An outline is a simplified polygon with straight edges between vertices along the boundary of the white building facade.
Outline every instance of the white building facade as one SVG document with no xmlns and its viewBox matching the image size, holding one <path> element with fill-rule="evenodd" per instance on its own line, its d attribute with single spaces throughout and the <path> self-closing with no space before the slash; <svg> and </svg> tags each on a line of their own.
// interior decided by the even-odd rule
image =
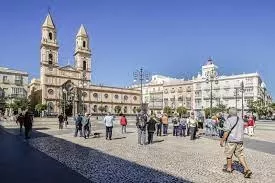
<svg viewBox="0 0 275 183">
<path fill-rule="evenodd" d="M 0 67 L 0 82 L 1 98 L 2 98 L 1 101 L 4 101 L 9 104 L 13 102 L 16 99 L 23 98 L 27 98 L 28 84 L 28 74 L 29 73 L 16 70 L 3 67 Z M 0 110 L 3 110 L 4 108 L 4 102 L 1 102 L 0 106 Z"/>
<path fill-rule="evenodd" d="M 156 112 L 163 112 L 163 107 L 168 106 L 174 109 L 181 106 L 187 108 L 189 112 L 193 111 L 196 113 L 203 112 L 205 108 L 209 108 L 211 105 L 211 89 L 212 91 L 212 107 L 216 107 L 222 104 L 227 107 L 236 107 L 240 113 L 243 105 L 244 113 L 248 110 L 247 105 L 249 101 L 261 100 L 266 105 L 272 102 L 272 99 L 268 92 L 264 83 L 258 73 L 253 73 L 233 75 L 229 76 L 221 75 L 218 72 L 218 68 L 210 58 L 204 66 L 203 65 L 201 71 L 196 77 L 192 77 L 192 80 L 188 80 L 172 78 L 157 75 L 152 77 L 151 81 L 143 86 L 143 102 L 148 103 L 149 109 Z M 211 76 L 212 74 L 212 78 L 208 78 Z M 156 104 L 156 98 L 158 102 Z M 135 87 L 140 87 L 136 85 Z"/>
</svg>

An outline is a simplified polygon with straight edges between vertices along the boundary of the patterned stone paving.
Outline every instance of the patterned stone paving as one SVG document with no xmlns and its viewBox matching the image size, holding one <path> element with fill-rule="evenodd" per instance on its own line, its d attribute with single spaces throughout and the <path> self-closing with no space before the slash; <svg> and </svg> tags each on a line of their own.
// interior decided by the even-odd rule
<svg viewBox="0 0 275 183">
<path fill-rule="evenodd" d="M 38 135 L 29 141 L 29 144 L 71 168 L 94 182 L 237 182 L 235 183 L 244 182 L 275 182 L 275 168 L 274 164 L 275 160 L 275 152 L 274 144 L 275 134 L 259 128 L 268 128 L 273 131 L 275 128 L 275 123 L 258 122 L 255 136 L 251 138 L 246 137 L 247 147 L 245 150 L 248 162 L 254 174 L 251 179 L 244 179 L 240 172 L 242 168 L 236 161 L 234 164 L 235 170 L 232 175 L 221 172 L 225 162 L 223 151 L 217 140 L 201 137 L 195 141 L 190 141 L 188 137 L 184 138 L 170 136 L 164 137 L 158 137 L 154 136 L 155 143 L 151 145 L 141 146 L 137 145 L 137 135 L 136 130 L 133 125 L 127 129 L 129 133 L 121 135 L 119 126 L 115 126 L 112 142 L 104 139 L 104 126 L 100 123 L 93 124 L 95 131 L 103 133 L 102 138 L 94 138 L 86 139 L 78 137 L 73 137 L 74 125 L 69 125 L 68 129 L 61 131 L 57 130 L 57 125 L 43 125 L 44 128 L 37 124 L 38 129 L 35 133 L 44 135 Z M 2 123 L 10 133 L 16 134 L 19 132 L 13 128 L 17 126 Z"/>
</svg>

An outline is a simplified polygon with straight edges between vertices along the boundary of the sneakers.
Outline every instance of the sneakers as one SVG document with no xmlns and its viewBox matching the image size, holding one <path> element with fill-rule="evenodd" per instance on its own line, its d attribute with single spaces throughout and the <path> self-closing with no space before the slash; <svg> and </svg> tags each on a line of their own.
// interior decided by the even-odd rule
<svg viewBox="0 0 275 183">
<path fill-rule="evenodd" d="M 247 178 L 251 178 L 252 172 L 251 170 L 248 170 L 244 172 L 244 177 Z"/>
</svg>

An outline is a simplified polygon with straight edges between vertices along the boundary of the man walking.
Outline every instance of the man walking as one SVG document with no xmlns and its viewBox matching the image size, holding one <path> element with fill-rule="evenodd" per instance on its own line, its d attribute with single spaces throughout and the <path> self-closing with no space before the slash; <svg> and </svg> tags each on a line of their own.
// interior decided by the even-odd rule
<svg viewBox="0 0 275 183">
<path fill-rule="evenodd" d="M 61 113 L 58 117 L 59 123 L 59 130 L 63 129 L 64 117 Z"/>
<path fill-rule="evenodd" d="M 21 112 L 18 117 L 16 122 L 19 123 L 20 127 L 20 136 L 22 133 L 22 129 L 24 122 L 24 117 Z"/>
<path fill-rule="evenodd" d="M 152 115 L 147 123 L 148 139 L 148 144 L 152 144 L 153 142 L 153 136 L 156 129 L 155 129 L 157 121 L 155 117 L 155 115 Z"/>
<path fill-rule="evenodd" d="M 24 120 L 25 134 L 25 139 L 29 139 L 30 137 L 30 131 L 31 133 L 33 119 L 30 113 L 27 111 L 25 114 Z"/>
<path fill-rule="evenodd" d="M 82 122 L 84 138 L 86 139 L 88 137 L 89 139 L 90 129 L 90 120 L 89 115 L 87 112 L 83 118 Z"/>
<path fill-rule="evenodd" d="M 106 140 L 112 140 L 112 131 L 114 119 L 114 116 L 110 114 L 112 113 L 108 112 L 104 119 L 104 121 L 106 128 Z"/>
<path fill-rule="evenodd" d="M 229 115 L 227 119 L 224 124 L 224 133 L 223 137 L 220 142 L 220 146 L 223 147 L 225 142 L 225 152 L 227 164 L 227 167 L 222 171 L 229 173 L 233 172 L 232 165 L 232 157 L 234 153 L 236 157 L 237 157 L 244 168 L 244 177 L 246 178 L 250 178 L 252 174 L 251 170 L 249 169 L 245 159 L 244 152 L 243 142 L 244 132 L 244 124 L 243 119 L 237 116 L 237 109 L 235 108 L 230 108 L 229 111 Z"/>
<path fill-rule="evenodd" d="M 79 112 L 75 118 L 74 117 L 75 125 L 75 135 L 73 136 L 77 137 L 78 131 L 80 133 L 80 137 L 82 137 L 82 118 Z"/>
</svg>

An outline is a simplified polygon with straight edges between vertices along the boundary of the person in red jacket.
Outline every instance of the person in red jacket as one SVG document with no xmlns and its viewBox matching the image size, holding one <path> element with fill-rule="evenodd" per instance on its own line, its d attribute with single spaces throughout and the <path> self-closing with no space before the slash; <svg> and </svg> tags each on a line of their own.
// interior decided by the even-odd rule
<svg viewBox="0 0 275 183">
<path fill-rule="evenodd" d="M 248 135 L 250 136 L 254 135 L 254 131 L 253 130 L 255 123 L 253 116 L 250 116 L 248 120 Z"/>
<path fill-rule="evenodd" d="M 127 120 L 125 116 L 126 115 L 122 115 L 121 120 L 120 118 L 120 123 L 122 127 L 122 133 L 126 133 Z"/>
</svg>

